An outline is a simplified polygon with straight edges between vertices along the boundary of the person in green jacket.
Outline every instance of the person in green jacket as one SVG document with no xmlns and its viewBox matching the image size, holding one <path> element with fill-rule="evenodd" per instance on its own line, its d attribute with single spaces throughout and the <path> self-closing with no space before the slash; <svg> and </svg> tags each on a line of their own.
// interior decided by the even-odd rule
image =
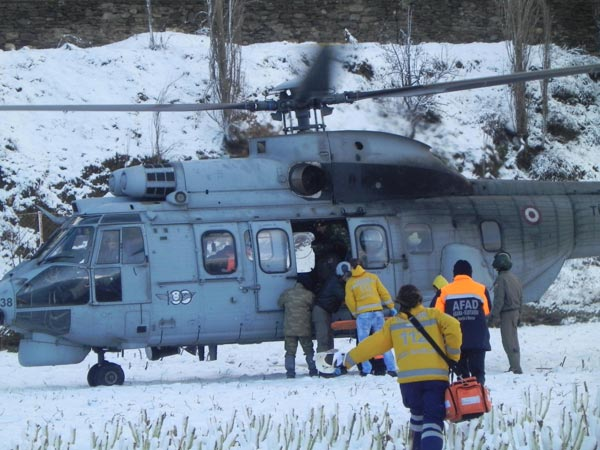
<svg viewBox="0 0 600 450">
<path fill-rule="evenodd" d="M 523 292 L 521 282 L 510 270 L 512 266 L 511 256 L 506 252 L 500 252 L 495 255 L 492 266 L 497 270 L 498 274 L 494 284 L 494 300 L 489 320 L 491 326 L 500 326 L 501 337 L 503 346 L 509 362 L 509 371 L 515 374 L 523 374 L 520 362 L 520 348 L 517 330 L 520 320 Z"/>
<path fill-rule="evenodd" d="M 285 366 L 287 378 L 295 378 L 296 373 L 295 368 L 295 361 L 298 343 L 302 346 L 308 367 L 310 376 L 316 376 L 318 372 L 315 365 L 314 358 L 314 350 L 312 338 L 312 328 L 311 313 L 314 302 L 314 294 L 304 286 L 302 282 L 298 281 L 292 288 L 288 289 L 282 293 L 278 300 L 278 306 L 284 309 L 284 329 Z"/>
</svg>

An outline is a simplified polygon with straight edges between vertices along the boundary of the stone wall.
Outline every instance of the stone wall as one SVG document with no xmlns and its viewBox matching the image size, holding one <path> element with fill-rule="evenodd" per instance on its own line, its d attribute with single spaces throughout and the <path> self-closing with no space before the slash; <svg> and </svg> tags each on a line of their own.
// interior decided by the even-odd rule
<svg viewBox="0 0 600 450">
<path fill-rule="evenodd" d="M 0 0 L 0 50 L 26 46 L 41 48 L 57 47 L 66 41 L 82 46 L 99 45 L 123 39 L 131 35 L 149 31 L 146 0 Z M 344 28 L 360 41 L 385 41 L 394 40 L 399 29 L 404 27 L 406 19 L 398 7 L 400 0 L 246 0 L 246 13 L 243 40 L 247 43 L 288 40 L 295 41 L 344 42 Z M 503 39 L 498 4 L 498 0 L 418 0 L 413 17 L 413 35 L 417 40 L 454 43 L 479 41 L 492 42 Z M 571 47 L 580 47 L 595 53 L 600 53 L 600 0 L 548 0 L 553 20 L 553 41 Z M 205 0 L 151 0 L 154 31 L 174 30 L 193 34 L 203 27 Z"/>
</svg>

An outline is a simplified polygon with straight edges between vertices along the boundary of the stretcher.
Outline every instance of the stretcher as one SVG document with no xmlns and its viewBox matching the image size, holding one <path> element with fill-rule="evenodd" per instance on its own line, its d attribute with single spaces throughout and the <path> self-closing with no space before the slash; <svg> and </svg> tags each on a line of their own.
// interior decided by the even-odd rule
<svg viewBox="0 0 600 450">
<path fill-rule="evenodd" d="M 356 322 L 355 318 L 350 320 L 341 320 L 335 321 L 331 323 L 331 328 L 332 330 L 341 331 L 347 331 L 356 330 Z M 385 317 L 385 320 L 389 319 L 391 317 Z"/>
</svg>

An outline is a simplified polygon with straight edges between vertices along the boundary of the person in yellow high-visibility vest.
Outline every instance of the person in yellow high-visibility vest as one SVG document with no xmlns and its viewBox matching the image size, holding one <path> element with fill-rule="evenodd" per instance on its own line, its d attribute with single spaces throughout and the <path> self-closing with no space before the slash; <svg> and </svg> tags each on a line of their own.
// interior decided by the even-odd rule
<svg viewBox="0 0 600 450">
<path fill-rule="evenodd" d="M 345 287 L 345 303 L 351 313 L 356 319 L 357 341 L 360 342 L 365 339 L 373 332 L 377 332 L 383 328 L 384 321 L 383 306 L 389 308 L 394 317 L 397 313 L 394 304 L 388 291 L 382 283 L 377 275 L 366 271 L 360 264 L 359 260 L 355 258 L 350 261 L 352 269 L 352 274 Z M 386 352 L 383 356 L 388 376 L 397 377 L 396 365 L 392 350 Z M 368 360 L 361 364 L 361 377 L 372 373 L 372 365 Z"/>
</svg>

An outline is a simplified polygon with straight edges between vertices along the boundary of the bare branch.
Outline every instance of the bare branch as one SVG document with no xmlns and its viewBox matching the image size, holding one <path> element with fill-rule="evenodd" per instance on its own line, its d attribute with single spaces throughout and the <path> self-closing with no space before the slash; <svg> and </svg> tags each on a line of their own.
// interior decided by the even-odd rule
<svg viewBox="0 0 600 450">
<path fill-rule="evenodd" d="M 435 83 L 453 74 L 454 62 L 448 61 L 447 55 L 442 54 L 437 59 L 425 55 L 421 46 L 412 42 L 413 10 L 412 3 L 399 1 L 398 8 L 406 8 L 406 25 L 404 30 L 397 24 L 396 34 L 398 41 L 383 47 L 386 54 L 385 56 L 390 72 L 384 75 L 390 82 L 390 87 L 403 87 Z M 437 109 L 438 104 L 434 96 L 408 96 L 402 98 L 403 111 L 409 118 L 411 129 L 408 137 L 414 138 L 416 132 L 416 128 L 426 117 Z"/>
<path fill-rule="evenodd" d="M 210 76 L 212 91 L 216 101 L 220 103 L 232 103 L 238 101 L 241 97 L 242 84 L 241 61 L 241 50 L 239 44 L 241 40 L 241 34 L 244 15 L 244 0 L 207 0 L 208 18 L 210 30 L 210 51 L 209 56 Z M 225 143 L 230 140 L 235 127 L 235 111 L 222 110 L 214 113 L 213 117 L 217 122 L 223 131 Z"/>
<path fill-rule="evenodd" d="M 501 0 L 502 13 L 504 20 L 504 27 L 507 39 L 507 49 L 512 72 L 522 72 L 528 70 L 530 55 L 530 45 L 537 40 L 536 32 L 538 23 L 542 17 L 542 11 L 544 0 Z M 529 104 L 526 94 L 526 83 L 514 83 L 511 88 L 513 103 L 513 110 L 515 122 L 515 130 L 518 135 L 525 138 L 528 134 L 528 115 L 527 111 Z"/>
</svg>

